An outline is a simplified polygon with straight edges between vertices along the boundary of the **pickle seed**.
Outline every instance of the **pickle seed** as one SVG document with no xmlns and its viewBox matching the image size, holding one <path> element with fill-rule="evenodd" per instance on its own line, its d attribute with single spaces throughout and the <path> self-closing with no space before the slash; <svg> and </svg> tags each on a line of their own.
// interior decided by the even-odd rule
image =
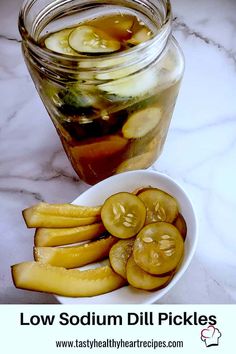
<svg viewBox="0 0 236 354">
<path fill-rule="evenodd" d="M 162 239 L 166 240 L 172 238 L 168 235 L 162 235 Z"/>
<path fill-rule="evenodd" d="M 126 220 L 123 224 L 123 225 L 127 227 L 131 227 L 132 225 L 132 224 L 127 222 Z"/>
<path fill-rule="evenodd" d="M 118 204 L 122 212 L 125 213 L 126 211 L 124 206 L 120 203 Z"/>
<path fill-rule="evenodd" d="M 132 218 L 126 217 L 125 216 L 125 220 L 130 223 L 132 223 Z"/>
<path fill-rule="evenodd" d="M 160 219 L 164 221 L 166 220 L 166 215 L 165 211 L 163 207 L 160 207 L 158 211 L 158 219 Z"/>
<path fill-rule="evenodd" d="M 171 247 L 172 246 L 176 245 L 175 244 L 175 242 L 174 241 L 170 241 L 165 239 L 163 239 L 159 241 L 159 246 L 161 250 L 169 250 Z"/>
<path fill-rule="evenodd" d="M 157 202 L 154 209 L 156 212 L 158 211 L 160 206 L 159 202 Z"/>
<path fill-rule="evenodd" d="M 113 208 L 112 209 L 115 216 L 118 215 L 118 212 L 115 206 L 113 204 Z"/>
<path fill-rule="evenodd" d="M 173 255 L 175 253 L 175 249 L 171 248 L 173 249 L 170 249 L 165 251 L 165 255 L 169 257 Z"/>
<path fill-rule="evenodd" d="M 143 240 L 145 243 L 149 243 L 153 242 L 153 239 L 150 237 L 147 237 L 143 238 Z"/>
</svg>

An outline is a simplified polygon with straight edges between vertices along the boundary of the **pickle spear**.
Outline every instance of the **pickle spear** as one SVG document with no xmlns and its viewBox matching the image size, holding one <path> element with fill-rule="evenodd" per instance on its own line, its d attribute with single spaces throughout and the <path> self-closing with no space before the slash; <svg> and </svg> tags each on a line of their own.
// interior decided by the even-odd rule
<svg viewBox="0 0 236 354">
<path fill-rule="evenodd" d="M 81 206 L 70 204 L 51 204 L 43 202 L 40 203 L 35 205 L 31 207 L 24 210 L 23 213 L 30 213 L 30 211 L 48 215 L 53 215 L 62 216 L 83 218 L 84 217 L 96 216 L 100 215 L 101 210 L 100 206 L 93 207 Z"/>
<path fill-rule="evenodd" d="M 89 225 L 76 227 L 64 228 L 38 228 L 35 233 L 35 237 L 34 240 L 35 246 L 44 246 L 42 247 L 51 246 L 59 246 L 76 243 L 88 240 L 91 240 L 100 236 L 105 230 L 105 229 L 102 223 L 96 223 Z"/>
<path fill-rule="evenodd" d="M 32 207 L 28 208 L 23 211 L 23 216 L 25 220 L 26 224 L 28 228 L 35 227 L 73 227 L 92 224 L 93 223 L 100 220 L 100 213 L 101 207 L 90 207 L 80 206 L 69 204 L 56 204 L 40 203 Z"/>
<path fill-rule="evenodd" d="M 79 246 L 59 248 L 55 247 L 34 247 L 34 255 L 35 261 L 38 261 L 42 263 L 49 264 L 53 266 L 57 266 L 67 268 L 75 268 L 89 264 L 103 259 L 107 257 L 111 248 L 118 240 L 114 236 L 109 236 L 109 237 L 88 243 Z"/>
<path fill-rule="evenodd" d="M 12 275 L 14 284 L 17 288 L 51 293 L 63 296 L 72 297 L 88 297 L 103 294 L 119 288 L 125 284 L 125 280 L 113 271 L 111 267 L 106 266 L 88 270 L 82 271 L 74 269 L 70 270 L 60 267 L 56 267 L 38 262 L 26 262 L 18 264 L 12 266 Z"/>
<path fill-rule="evenodd" d="M 76 217 L 70 217 L 53 215 L 49 215 L 43 214 L 36 212 L 27 212 L 23 214 L 26 224 L 28 228 L 42 228 L 40 227 L 47 228 L 57 228 L 76 227 L 85 225 L 89 225 L 97 222 L 100 221 L 100 216 L 93 216 L 80 218 Z"/>
</svg>

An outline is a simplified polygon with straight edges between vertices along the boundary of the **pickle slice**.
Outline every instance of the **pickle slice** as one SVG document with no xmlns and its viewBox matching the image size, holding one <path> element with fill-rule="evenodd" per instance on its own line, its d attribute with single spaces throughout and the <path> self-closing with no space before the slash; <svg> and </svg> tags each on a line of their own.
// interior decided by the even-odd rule
<svg viewBox="0 0 236 354">
<path fill-rule="evenodd" d="M 171 224 L 163 222 L 156 223 L 150 224 L 144 227 L 137 236 L 134 244 L 133 253 L 135 262 L 145 271 L 151 274 L 161 275 L 172 271 L 176 268 L 179 263 L 184 252 L 184 242 L 182 237 L 180 233 L 176 227 Z"/>
<path fill-rule="evenodd" d="M 78 55 L 69 45 L 68 40 L 69 36 L 73 30 L 74 29 L 67 29 L 54 33 L 53 33 L 46 38 L 45 40 L 45 44 L 46 48 L 57 53 L 69 55 Z"/>
<path fill-rule="evenodd" d="M 73 154 L 76 160 L 81 160 L 81 159 L 85 160 L 89 164 L 94 161 L 97 162 L 98 160 L 101 165 L 103 158 L 110 158 L 114 155 L 122 153 L 128 143 L 127 139 L 125 139 L 117 135 L 111 136 L 113 135 L 109 135 L 104 137 L 91 139 L 91 143 L 89 140 L 85 143 L 74 147 L 73 150 Z"/>
<path fill-rule="evenodd" d="M 128 260 L 126 269 L 127 275 L 127 279 L 129 284 L 139 289 L 148 290 L 156 290 L 162 288 L 168 284 L 172 277 L 172 275 L 170 275 L 162 277 L 158 277 L 150 274 L 146 272 L 142 269 L 135 263 L 134 258 L 132 255 Z"/>
<path fill-rule="evenodd" d="M 127 39 L 127 43 L 129 43 L 133 45 L 137 45 L 144 42 L 148 40 L 152 37 L 152 31 L 150 31 L 147 27 L 146 29 L 145 27 L 141 29 L 134 34 L 132 36 L 128 41 Z"/>
<path fill-rule="evenodd" d="M 120 49 L 120 42 L 116 40 L 110 36 L 104 31 L 95 27 L 83 25 L 78 27 L 72 31 L 69 37 L 69 44 L 71 48 L 77 52 L 84 53 L 109 53 L 114 52 Z"/>
<path fill-rule="evenodd" d="M 184 240 L 185 240 L 187 233 L 187 227 L 184 217 L 179 213 L 173 224 L 174 224 L 174 226 L 178 229 Z"/>
<path fill-rule="evenodd" d="M 132 16 L 127 16 L 126 14 L 125 18 L 122 14 L 118 14 L 120 15 L 115 15 L 111 17 L 104 17 L 102 21 L 98 19 L 93 20 L 91 24 L 97 28 L 101 28 L 102 30 L 107 29 L 109 29 L 109 34 L 116 39 L 120 41 L 125 40 L 131 37 L 132 33 L 131 28 L 133 25 L 134 20 L 133 20 Z"/>
<path fill-rule="evenodd" d="M 125 279 L 127 279 L 126 272 L 126 268 L 127 262 L 132 253 L 134 241 L 134 238 L 131 239 L 123 240 L 118 241 L 115 245 L 112 246 L 109 253 L 109 257 L 111 265 L 114 271 L 120 275 Z"/>
<path fill-rule="evenodd" d="M 97 268 L 83 271 L 77 270 L 66 270 L 65 268 L 52 266 L 38 262 L 25 262 L 12 266 L 12 275 L 14 284 L 17 288 L 51 293 L 63 296 L 72 297 L 88 297 L 103 294 L 119 288 L 125 285 L 125 280 L 113 271 L 111 267 L 107 266 Z"/>
<path fill-rule="evenodd" d="M 35 261 L 40 261 L 38 262 L 49 264 L 53 266 L 57 266 L 67 268 L 74 268 L 86 265 L 103 259 L 107 257 L 112 246 L 117 242 L 117 238 L 110 236 L 109 237 L 88 243 L 75 247 L 66 247 L 62 248 L 50 247 L 34 247 L 34 255 Z"/>
<path fill-rule="evenodd" d="M 132 139 L 140 138 L 144 136 L 154 129 L 158 124 L 160 121 L 162 116 L 162 112 L 161 108 L 157 107 L 150 107 L 134 113 L 130 116 L 124 125 L 122 129 L 122 132 L 124 137 L 130 139 L 134 138 Z"/>
<path fill-rule="evenodd" d="M 176 199 L 171 196 L 165 192 L 158 189 L 152 188 L 139 194 L 138 197 L 142 200 L 145 205 L 147 210 L 146 219 L 146 224 L 157 222 L 167 222 L 172 223 L 178 215 L 178 205 Z"/>
<path fill-rule="evenodd" d="M 122 192 L 111 196 L 105 202 L 102 208 L 101 215 L 103 223 L 108 232 L 117 237 L 123 239 L 130 238 L 138 233 L 143 226 L 145 221 L 146 213 L 146 209 L 142 201 L 136 196 L 130 193 L 126 192 Z"/>
<path fill-rule="evenodd" d="M 57 246 L 66 245 L 93 239 L 99 237 L 105 230 L 105 229 L 102 223 L 95 223 L 95 224 L 83 226 L 67 228 L 38 228 L 36 231 L 34 240 L 35 246 L 39 246 L 43 247 L 48 246 Z"/>
<path fill-rule="evenodd" d="M 126 97 L 130 97 L 130 98 L 145 94 L 152 89 L 154 89 L 157 84 L 157 80 L 154 72 L 151 69 L 119 79 L 106 83 L 99 85 L 99 89 L 113 95 L 126 98 Z"/>
<path fill-rule="evenodd" d="M 152 151 L 139 155 L 135 156 L 129 159 L 124 161 L 117 167 L 116 172 L 117 174 L 120 173 L 127 171 L 137 170 L 140 169 L 147 168 L 155 161 L 156 155 L 156 151 Z"/>
</svg>

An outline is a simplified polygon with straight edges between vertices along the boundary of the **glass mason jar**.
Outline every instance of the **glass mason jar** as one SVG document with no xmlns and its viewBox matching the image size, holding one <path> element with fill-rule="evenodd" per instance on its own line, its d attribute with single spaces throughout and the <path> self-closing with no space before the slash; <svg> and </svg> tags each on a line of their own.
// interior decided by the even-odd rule
<svg viewBox="0 0 236 354">
<path fill-rule="evenodd" d="M 157 159 L 161 152 L 165 141 L 184 69 L 184 61 L 182 53 L 171 33 L 172 27 L 171 8 L 168 0 L 79 0 L 27 0 L 20 11 L 19 24 L 25 61 L 40 96 L 54 124 L 73 167 L 82 180 L 90 184 L 94 184 L 101 180 L 114 174 L 126 171 L 147 168 Z M 127 50 L 104 55 L 75 55 L 55 53 L 40 45 L 40 40 L 50 33 L 77 25 L 82 21 L 104 15 L 118 12 L 132 14 L 143 20 L 154 34 L 152 38 Z"/>
</svg>

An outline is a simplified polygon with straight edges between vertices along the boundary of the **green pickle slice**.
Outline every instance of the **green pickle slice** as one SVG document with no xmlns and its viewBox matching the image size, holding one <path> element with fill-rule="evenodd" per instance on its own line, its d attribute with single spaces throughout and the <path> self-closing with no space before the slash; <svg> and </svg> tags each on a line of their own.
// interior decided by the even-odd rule
<svg viewBox="0 0 236 354">
<path fill-rule="evenodd" d="M 52 34 L 46 38 L 44 43 L 45 43 L 46 48 L 57 53 L 69 55 L 78 55 L 78 53 L 73 50 L 70 46 L 68 40 L 69 36 L 73 30 L 73 29 L 69 28 L 71 29 L 65 29 L 58 32 Z"/>
<path fill-rule="evenodd" d="M 69 37 L 69 44 L 74 51 L 81 53 L 109 53 L 114 52 L 120 49 L 120 42 L 111 37 L 107 33 L 100 29 L 96 28 L 92 26 L 88 26 L 84 25 L 78 27 L 72 31 Z"/>
<path fill-rule="evenodd" d="M 139 194 L 138 197 L 142 200 L 145 205 L 147 210 L 146 219 L 146 224 L 157 222 L 165 222 L 172 223 L 178 215 L 178 205 L 176 200 L 172 196 L 161 190 L 153 188 L 150 188 Z"/>
<path fill-rule="evenodd" d="M 120 275 L 125 279 L 127 279 L 126 272 L 126 268 L 127 262 L 132 253 L 134 241 L 134 237 L 130 239 L 123 240 L 119 240 L 116 244 L 111 247 L 109 254 L 109 259 L 112 267 L 114 271 Z"/>
<path fill-rule="evenodd" d="M 125 77 L 106 83 L 99 85 L 99 89 L 113 95 L 120 97 L 126 98 L 130 98 L 142 95 L 155 88 L 157 81 L 155 73 L 153 70 L 150 69 L 145 71 Z"/>
<path fill-rule="evenodd" d="M 158 124 L 160 121 L 162 116 L 162 112 L 161 108 L 157 107 L 150 107 L 136 112 L 131 115 L 130 116 L 124 125 L 122 129 L 123 136 L 129 139 L 132 138 L 137 139 L 135 138 L 140 138 L 144 136 L 154 129 Z"/>
<path fill-rule="evenodd" d="M 178 265 L 183 255 L 184 251 L 184 242 L 182 237 L 180 233 L 176 227 L 171 224 L 162 222 L 147 225 L 138 234 L 134 243 L 133 253 L 135 262 L 140 267 L 145 271 L 151 274 L 157 275 L 161 275 L 166 274 L 174 270 Z"/>
<path fill-rule="evenodd" d="M 102 222 L 109 233 L 112 235 L 122 239 L 130 238 L 137 234 L 141 229 L 145 223 L 146 211 L 145 205 L 143 203 L 138 197 L 130 193 L 126 192 L 122 192 L 113 195 L 106 200 L 102 208 L 101 213 Z"/>
<path fill-rule="evenodd" d="M 148 290 L 156 290 L 161 288 L 167 285 L 167 283 L 171 280 L 172 276 L 173 275 L 162 276 L 164 277 L 158 277 L 150 274 L 146 272 L 142 269 L 136 264 L 133 256 L 131 256 L 128 261 L 127 264 L 126 270 L 128 283 L 133 286 L 139 289 Z"/>
</svg>

